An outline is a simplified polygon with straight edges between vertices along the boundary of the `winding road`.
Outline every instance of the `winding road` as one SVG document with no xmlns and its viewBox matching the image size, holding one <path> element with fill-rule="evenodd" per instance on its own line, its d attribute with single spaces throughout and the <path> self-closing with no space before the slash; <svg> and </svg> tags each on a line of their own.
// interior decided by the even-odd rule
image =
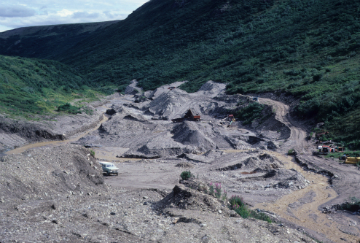
<svg viewBox="0 0 360 243">
<path fill-rule="evenodd" d="M 271 105 L 276 113 L 275 119 L 281 122 L 290 128 L 291 134 L 289 138 L 282 146 L 282 153 L 274 152 L 269 153 L 284 163 L 286 169 L 294 169 L 301 173 L 310 183 L 307 187 L 287 195 L 279 199 L 275 203 L 259 204 L 253 207 L 269 211 L 276 214 L 287 221 L 299 226 L 315 237 L 321 239 L 325 242 L 359 242 L 360 231 L 355 222 L 353 227 L 351 223 L 354 219 L 347 218 L 347 215 L 336 215 L 336 219 L 333 215 L 323 214 L 319 209 L 323 206 L 336 199 L 339 201 L 339 195 L 329 184 L 328 177 L 308 171 L 303 170 L 295 161 L 293 157 L 284 155 L 288 149 L 294 149 L 299 153 L 308 161 L 314 162 L 320 167 L 334 171 L 335 166 L 338 173 L 345 175 L 351 171 L 352 179 L 359 182 L 360 175 L 358 172 L 354 173 L 354 167 L 348 167 L 341 165 L 336 161 L 330 161 L 331 165 L 327 160 L 310 155 L 312 146 L 310 142 L 306 141 L 306 132 L 300 125 L 291 120 L 289 113 L 289 106 L 280 102 L 260 97 L 259 102 L 263 104 Z M 358 191 L 358 186 L 352 186 L 353 190 L 349 189 L 347 182 L 338 184 L 337 190 L 345 189 L 348 197 L 352 196 L 351 192 Z M 344 221 L 351 221 L 345 225 Z M 344 177 L 341 181 L 347 181 Z M 356 216 L 357 219 L 359 221 L 360 217 Z"/>
</svg>

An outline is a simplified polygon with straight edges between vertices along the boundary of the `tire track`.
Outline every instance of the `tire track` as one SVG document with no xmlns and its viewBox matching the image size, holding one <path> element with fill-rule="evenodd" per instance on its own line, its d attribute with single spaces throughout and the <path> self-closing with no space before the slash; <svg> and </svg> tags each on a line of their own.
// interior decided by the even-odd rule
<svg viewBox="0 0 360 243">
<path fill-rule="evenodd" d="M 327 177 L 304 170 L 296 163 L 292 157 L 280 153 L 267 151 L 272 155 L 279 159 L 284 164 L 287 169 L 294 169 L 301 173 L 311 184 L 305 188 L 294 192 L 279 199 L 273 203 L 261 204 L 254 205 L 255 207 L 273 212 L 282 218 L 295 224 L 308 229 L 310 234 L 315 231 L 321 238 L 329 239 L 325 242 L 343 242 L 344 239 L 350 242 L 359 242 L 359 237 L 347 234 L 339 230 L 342 226 L 336 222 L 329 216 L 319 211 L 320 206 L 338 197 L 336 191 L 330 187 Z M 291 134 L 287 141 L 282 145 L 282 153 L 289 149 L 295 149 L 302 154 L 309 150 L 309 145 L 306 141 L 306 132 L 292 120 L 289 115 L 289 106 L 277 101 L 269 99 L 260 98 L 259 103 L 271 105 L 276 111 L 275 119 L 283 123 L 290 128 Z M 300 199 L 304 198 L 306 194 L 311 192 L 316 194 L 312 202 L 303 204 L 296 208 L 289 207 L 290 204 L 298 203 Z"/>
</svg>

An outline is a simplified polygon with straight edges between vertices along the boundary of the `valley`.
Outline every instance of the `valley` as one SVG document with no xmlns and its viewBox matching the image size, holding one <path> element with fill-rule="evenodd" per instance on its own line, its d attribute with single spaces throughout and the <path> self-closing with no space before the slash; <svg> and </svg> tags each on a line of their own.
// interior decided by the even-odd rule
<svg viewBox="0 0 360 243">
<path fill-rule="evenodd" d="M 146 98 L 139 102 L 137 93 L 136 82 L 129 86 L 125 95 L 115 94 L 91 105 L 95 111 L 87 123 L 78 122 L 74 127 L 78 132 L 67 131 L 63 140 L 32 143 L 6 152 L 7 156 L 1 157 L 0 202 L 1 227 L 0 238 L 6 242 L 25 240 L 24 235 L 36 241 L 73 242 L 103 242 L 116 241 L 149 242 L 153 241 L 172 242 L 235 242 L 297 242 L 355 242 L 359 242 L 359 215 L 340 210 L 325 214 L 323 208 L 343 203 L 353 196 L 359 197 L 358 184 L 360 173 L 354 166 L 341 164 L 336 160 L 313 156 L 314 145 L 307 138 L 306 126 L 289 115 L 290 107 L 282 102 L 267 98 L 259 98 L 259 103 L 267 106 L 272 113 L 245 126 L 239 120 L 231 123 L 227 117 L 231 111 L 245 107 L 254 102 L 245 95 L 226 95 L 224 84 L 209 81 L 203 85 L 199 91 L 191 94 L 177 88 L 181 82 L 163 86 L 143 94 Z M 226 189 L 227 198 L 238 195 L 252 208 L 269 216 L 273 222 L 242 218 L 230 209 L 226 200 L 218 199 L 208 193 L 210 183 L 221 185 L 223 196 Z M 102 176 L 100 161 L 113 162 L 119 169 L 119 176 Z M 170 120 L 182 117 L 189 110 L 202 116 L 200 121 L 174 122 Z M 195 177 L 187 181 L 180 178 L 182 171 L 190 171 Z M 59 121 L 79 120 L 81 115 L 72 115 Z M 297 152 L 294 156 L 286 155 L 291 148 Z M 54 129 L 48 132 L 57 135 L 58 130 Z M 95 152 L 95 157 L 89 154 L 91 149 Z M 34 227 L 28 227 L 30 221 Z"/>
</svg>

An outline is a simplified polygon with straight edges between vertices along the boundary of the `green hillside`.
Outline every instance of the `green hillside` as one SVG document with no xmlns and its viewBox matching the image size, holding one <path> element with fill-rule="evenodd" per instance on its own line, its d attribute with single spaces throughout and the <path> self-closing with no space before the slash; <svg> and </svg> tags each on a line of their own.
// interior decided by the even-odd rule
<svg viewBox="0 0 360 243">
<path fill-rule="evenodd" d="M 89 82 L 89 86 L 106 85 L 115 85 L 121 89 L 133 79 L 137 79 L 144 90 L 153 89 L 163 84 L 181 80 L 190 81 L 182 87 L 188 91 L 195 91 L 208 80 L 228 83 L 228 93 L 264 93 L 269 92 L 289 94 L 300 100 L 294 114 L 302 118 L 315 118 L 319 121 L 326 121 L 327 128 L 332 132 L 330 137 L 360 145 L 357 141 L 360 132 L 356 121 L 360 114 L 359 83 L 360 11 L 360 2 L 351 0 L 247 0 L 151 0 L 135 11 L 125 20 L 112 25 L 91 35 L 62 52 L 50 53 L 36 57 L 56 59 L 67 64 L 83 75 Z M 34 42 L 34 48 L 40 47 Z M 17 55 L 26 55 L 19 51 Z M 39 36 L 41 40 L 47 36 Z"/>
<path fill-rule="evenodd" d="M 65 65 L 55 61 L 51 61 L 30 59 L 13 57 L 0 56 L 0 112 L 5 113 L 10 115 L 21 116 L 29 118 L 36 118 L 36 114 L 46 114 L 53 113 L 57 108 L 57 106 L 63 105 L 72 100 L 82 98 L 92 99 L 96 97 L 96 93 L 89 88 L 86 79 L 79 75 L 72 69 Z"/>
<path fill-rule="evenodd" d="M 109 22 L 91 23 L 70 24 L 30 27 L 25 27 L 7 31 L 0 33 L 0 55 L 20 56 L 34 58 L 55 59 L 65 51 L 77 44 L 79 42 L 94 34 L 96 34 L 105 28 L 120 21 L 107 21 Z"/>
<path fill-rule="evenodd" d="M 141 86 L 147 89 L 153 89 L 158 86 L 178 80 L 190 80 L 183 88 L 189 91 L 196 91 L 207 79 L 228 83 L 228 93 L 245 93 L 284 92 L 301 100 L 294 113 L 303 118 L 316 117 L 318 121 L 326 121 L 327 126 L 332 132 L 332 138 L 347 141 L 355 141 L 360 135 L 357 119 L 360 110 L 359 91 L 360 69 L 358 52 L 360 45 L 360 2 L 348 0 L 304 0 L 300 1 L 286 0 L 281 1 L 265 0 L 237 0 L 229 1 L 209 0 L 195 1 L 151 0 L 123 21 L 110 27 L 99 36 L 95 36 L 80 44 L 60 58 L 64 62 L 75 66 L 93 82 L 113 83 L 120 86 L 135 78 L 139 80 Z M 346 126 L 343 117 L 354 115 Z"/>
</svg>

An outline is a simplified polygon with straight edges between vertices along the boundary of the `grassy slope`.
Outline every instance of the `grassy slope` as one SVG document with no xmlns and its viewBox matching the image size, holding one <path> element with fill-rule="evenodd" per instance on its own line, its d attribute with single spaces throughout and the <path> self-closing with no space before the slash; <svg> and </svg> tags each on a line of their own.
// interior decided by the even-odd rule
<svg viewBox="0 0 360 243">
<path fill-rule="evenodd" d="M 332 137 L 349 142 L 357 139 L 360 135 L 356 120 L 360 111 L 359 59 L 360 15 L 360 2 L 348 0 L 306 0 L 298 1 L 248 0 L 218 1 L 212 0 L 192 1 L 152 0 L 136 11 L 126 20 L 110 28 L 101 35 L 79 45 L 64 56 L 62 60 L 75 66 L 94 82 L 107 82 L 122 85 L 135 77 L 145 89 L 152 89 L 162 84 L 180 80 L 191 80 L 183 87 L 189 91 L 195 91 L 205 82 L 210 79 L 228 83 L 228 93 L 286 92 L 302 100 L 296 110 L 298 117 L 315 117 L 320 121 L 326 121 L 326 127 L 333 132 Z M 82 49 L 76 53 L 76 48 Z M 347 121 L 342 120 L 345 115 Z"/>
<path fill-rule="evenodd" d="M 54 61 L 37 60 L 24 58 L 0 56 L 0 111 L 12 115 L 19 116 L 24 116 L 28 118 L 34 117 L 33 114 L 47 114 L 54 111 L 57 106 L 78 98 L 96 98 L 95 93 L 87 87 L 87 83 L 85 79 L 67 66 L 61 63 Z"/>
<path fill-rule="evenodd" d="M 285 92 L 302 100 L 296 110 L 297 115 L 301 117 L 315 117 L 319 120 L 327 121 L 327 126 L 339 140 L 354 141 L 360 135 L 356 124 L 356 118 L 360 112 L 359 89 L 359 57 L 360 37 L 360 2 L 351 0 L 247 0 L 203 0 L 199 1 L 181 0 L 151 0 L 132 14 L 125 20 L 110 26 L 95 35 L 91 35 L 67 51 L 51 57 L 69 64 L 86 77 L 92 86 L 111 84 L 123 87 L 132 79 L 136 78 L 145 89 L 153 89 L 158 86 L 178 80 L 190 80 L 183 88 L 189 91 L 195 91 L 205 82 L 210 79 L 228 83 L 228 93 Z M 46 59 L 51 56 L 41 56 Z"/>
</svg>

